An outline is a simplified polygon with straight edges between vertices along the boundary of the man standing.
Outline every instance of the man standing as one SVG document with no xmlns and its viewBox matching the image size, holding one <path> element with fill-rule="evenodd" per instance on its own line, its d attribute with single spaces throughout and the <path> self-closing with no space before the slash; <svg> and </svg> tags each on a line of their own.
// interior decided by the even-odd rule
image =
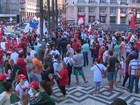
<svg viewBox="0 0 140 105">
<path fill-rule="evenodd" d="M 73 63 L 74 69 L 74 73 L 76 80 L 77 84 L 79 84 L 79 77 L 77 76 L 81 75 L 85 83 L 89 82 L 87 81 L 86 80 L 84 73 L 82 69 L 83 63 L 83 55 L 81 54 L 81 50 L 79 49 L 76 50 L 76 55 L 73 56 Z"/>
<path fill-rule="evenodd" d="M 113 56 L 113 51 L 111 50 L 108 52 L 109 56 L 107 66 L 108 70 L 107 71 L 107 76 L 109 83 L 109 88 L 105 89 L 108 91 L 112 91 L 113 87 L 113 82 L 115 69 L 116 63 L 119 64 L 119 62 L 116 57 Z"/>
<path fill-rule="evenodd" d="M 86 40 L 85 42 L 84 40 L 84 44 L 82 45 L 82 49 L 84 61 L 84 68 L 87 64 L 88 66 L 89 60 L 88 62 L 88 57 L 89 45 Z"/>
</svg>

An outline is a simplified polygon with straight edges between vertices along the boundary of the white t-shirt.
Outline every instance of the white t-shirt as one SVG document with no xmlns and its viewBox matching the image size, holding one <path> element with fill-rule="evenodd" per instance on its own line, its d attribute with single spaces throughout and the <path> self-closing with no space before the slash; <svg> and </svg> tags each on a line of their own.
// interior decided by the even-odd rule
<svg viewBox="0 0 140 105">
<path fill-rule="evenodd" d="M 99 45 L 101 46 L 103 43 L 104 39 L 102 38 L 98 38 Z"/>
<path fill-rule="evenodd" d="M 36 51 L 35 50 L 31 50 L 30 53 L 32 58 L 34 58 L 34 54 L 36 54 Z"/>
<path fill-rule="evenodd" d="M 50 54 L 53 56 L 56 55 L 60 55 L 59 51 L 57 50 L 51 50 Z"/>
<path fill-rule="evenodd" d="M 108 50 L 104 52 L 103 55 L 103 62 L 105 62 L 108 56 Z"/>
<path fill-rule="evenodd" d="M 101 82 L 102 81 L 102 74 L 100 70 L 101 69 L 102 71 L 106 71 L 108 69 L 103 64 L 97 64 L 97 66 L 95 65 L 91 68 L 91 71 L 93 71 L 93 80 L 94 82 Z M 97 67 L 97 66 L 99 66 Z M 98 68 L 98 67 L 100 67 Z M 99 69 L 99 68 L 101 68 Z"/>
<path fill-rule="evenodd" d="M 129 66 L 131 71 L 131 75 L 135 75 L 135 72 L 138 67 L 138 60 L 136 59 L 134 59 L 130 61 Z"/>
<path fill-rule="evenodd" d="M 23 85 L 20 84 L 20 83 L 17 85 L 15 89 L 18 93 L 20 97 L 21 97 L 21 96 L 23 93 L 22 88 L 25 89 L 23 88 L 28 88 L 28 83 L 29 85 L 28 81 L 25 81 Z"/>
<path fill-rule="evenodd" d="M 15 64 L 17 61 L 17 59 L 19 55 L 17 52 L 13 52 L 10 56 L 11 60 L 12 58 Z"/>
</svg>

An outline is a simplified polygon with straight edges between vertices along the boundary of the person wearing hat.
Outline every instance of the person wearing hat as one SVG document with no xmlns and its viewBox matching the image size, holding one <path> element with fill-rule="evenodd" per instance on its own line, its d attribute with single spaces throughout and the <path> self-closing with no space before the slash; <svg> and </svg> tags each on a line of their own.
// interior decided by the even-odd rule
<svg viewBox="0 0 140 105">
<path fill-rule="evenodd" d="M 99 93 L 100 91 L 100 86 L 102 79 L 102 72 L 107 70 L 107 68 L 102 64 L 99 62 L 101 61 L 100 58 L 97 58 L 94 65 L 91 69 L 92 72 L 93 70 L 93 78 L 95 86 L 95 93 Z"/>
<path fill-rule="evenodd" d="M 32 92 L 32 94 L 30 94 L 30 103 L 29 101 L 30 105 L 55 105 L 55 102 L 43 91 L 42 93 L 39 89 L 39 84 L 37 82 L 33 81 L 32 83 L 28 85 Z"/>
<path fill-rule="evenodd" d="M 19 83 L 16 87 L 15 90 L 18 96 L 21 96 L 28 88 L 28 81 L 26 81 L 26 76 L 22 74 L 19 74 L 18 77 Z"/>
<path fill-rule="evenodd" d="M 7 75 L 3 74 L 0 74 L 0 94 L 5 91 L 5 86 L 4 86 L 6 82 Z"/>
</svg>

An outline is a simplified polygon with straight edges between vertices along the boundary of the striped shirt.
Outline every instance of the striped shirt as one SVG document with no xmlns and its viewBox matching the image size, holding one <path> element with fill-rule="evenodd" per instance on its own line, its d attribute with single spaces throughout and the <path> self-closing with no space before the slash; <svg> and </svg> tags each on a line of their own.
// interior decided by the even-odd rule
<svg viewBox="0 0 140 105">
<path fill-rule="evenodd" d="M 138 59 L 135 59 L 131 60 L 129 64 L 131 75 L 135 75 L 135 72 L 138 67 Z"/>
</svg>

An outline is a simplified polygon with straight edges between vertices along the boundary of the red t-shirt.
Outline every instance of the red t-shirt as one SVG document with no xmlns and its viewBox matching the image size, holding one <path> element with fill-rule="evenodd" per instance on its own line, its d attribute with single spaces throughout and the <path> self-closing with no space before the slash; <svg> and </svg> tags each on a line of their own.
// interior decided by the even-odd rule
<svg viewBox="0 0 140 105">
<path fill-rule="evenodd" d="M 95 44 L 93 50 L 94 54 L 99 54 L 99 52 L 100 46 L 96 44 L 96 46 Z"/>
<path fill-rule="evenodd" d="M 59 72 L 59 75 L 63 78 L 60 78 L 58 79 L 60 87 L 61 86 L 66 86 L 67 85 L 69 80 L 68 76 L 68 72 L 67 68 L 63 69 Z"/>
<path fill-rule="evenodd" d="M 17 65 L 22 68 L 22 71 L 24 75 L 28 74 L 26 73 L 27 71 L 26 67 L 26 63 L 24 59 L 25 58 L 18 58 L 17 61 Z"/>
<path fill-rule="evenodd" d="M 74 50 L 75 51 L 80 48 L 80 44 L 77 42 L 73 42 L 72 45 L 72 47 Z"/>
</svg>

